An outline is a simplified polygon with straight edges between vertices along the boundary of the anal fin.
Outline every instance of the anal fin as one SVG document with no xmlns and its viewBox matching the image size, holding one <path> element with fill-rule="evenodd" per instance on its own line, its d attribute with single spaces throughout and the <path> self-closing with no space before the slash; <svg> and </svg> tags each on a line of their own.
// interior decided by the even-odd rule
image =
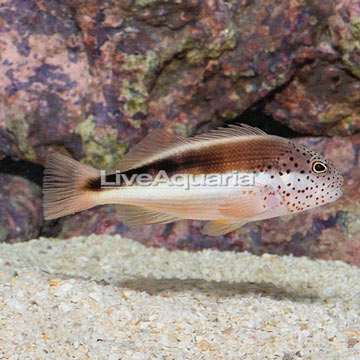
<svg viewBox="0 0 360 360">
<path fill-rule="evenodd" d="M 227 220 L 215 220 L 208 222 L 204 227 L 202 231 L 203 236 L 204 235 L 217 236 L 225 234 L 236 230 L 243 226 L 248 221 L 246 220 L 240 220 L 236 222 Z"/>
<path fill-rule="evenodd" d="M 155 211 L 149 210 L 138 206 L 128 205 L 118 205 L 118 215 L 121 221 L 126 225 L 130 227 L 135 226 L 147 225 L 152 224 L 163 224 L 175 221 L 182 220 L 182 219 L 173 215 Z"/>
</svg>

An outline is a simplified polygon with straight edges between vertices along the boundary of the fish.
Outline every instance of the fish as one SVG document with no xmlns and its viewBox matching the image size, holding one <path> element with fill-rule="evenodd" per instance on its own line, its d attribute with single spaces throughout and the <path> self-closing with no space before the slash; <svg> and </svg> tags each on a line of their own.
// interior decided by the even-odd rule
<svg viewBox="0 0 360 360">
<path fill-rule="evenodd" d="M 243 123 L 215 129 L 207 133 L 187 138 L 173 134 L 164 129 L 158 129 L 151 132 L 128 152 L 113 171 L 98 170 L 59 153 L 51 153 L 46 157 L 43 184 L 43 210 L 45 220 L 54 219 L 79 212 L 100 205 L 115 204 L 119 207 L 116 216 L 126 225 L 131 226 L 163 224 L 186 219 L 207 221 L 202 231 L 203 235 L 218 236 L 237 230 L 245 224 L 250 222 L 298 213 L 321 206 L 339 199 L 343 193 L 343 177 L 331 161 L 315 151 L 282 137 L 268 134 L 259 129 Z"/>
</svg>

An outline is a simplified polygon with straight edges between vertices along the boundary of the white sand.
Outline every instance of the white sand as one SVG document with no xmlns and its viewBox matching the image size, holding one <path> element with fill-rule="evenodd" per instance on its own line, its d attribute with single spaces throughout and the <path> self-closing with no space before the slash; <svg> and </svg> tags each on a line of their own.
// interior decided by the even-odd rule
<svg viewBox="0 0 360 360">
<path fill-rule="evenodd" d="M 0 359 L 241 359 L 360 359 L 360 269 L 338 262 L 314 261 L 304 258 L 265 256 L 259 257 L 244 253 L 209 251 L 194 253 L 147 248 L 130 240 L 105 236 L 64 240 L 42 239 L 20 244 L 0 246 Z"/>
</svg>

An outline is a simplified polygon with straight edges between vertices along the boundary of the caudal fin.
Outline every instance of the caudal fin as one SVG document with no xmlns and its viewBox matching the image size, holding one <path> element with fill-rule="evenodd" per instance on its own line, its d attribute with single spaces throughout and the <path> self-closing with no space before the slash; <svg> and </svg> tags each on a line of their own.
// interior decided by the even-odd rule
<svg viewBox="0 0 360 360">
<path fill-rule="evenodd" d="M 56 153 L 52 153 L 46 157 L 43 186 L 43 204 L 44 218 L 47 220 L 57 218 L 84 210 L 98 205 L 96 193 L 86 189 L 86 185 L 89 180 L 100 177 L 100 171 L 63 155 Z"/>
</svg>

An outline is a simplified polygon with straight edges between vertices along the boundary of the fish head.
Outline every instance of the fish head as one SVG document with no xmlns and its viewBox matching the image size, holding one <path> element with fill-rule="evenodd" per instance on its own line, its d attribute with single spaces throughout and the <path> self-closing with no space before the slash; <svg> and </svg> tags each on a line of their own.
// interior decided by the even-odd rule
<svg viewBox="0 0 360 360">
<path fill-rule="evenodd" d="M 290 142 L 292 149 L 283 154 L 279 162 L 281 169 L 279 173 L 281 178 L 283 199 L 291 213 L 302 211 L 321 206 L 339 199 L 343 194 L 343 188 L 344 180 L 342 175 L 335 167 L 331 160 L 327 159 L 322 155 L 301 145 Z"/>
<path fill-rule="evenodd" d="M 343 192 L 343 187 L 344 181 L 343 177 L 340 173 L 335 167 L 331 160 L 327 159 L 322 155 L 317 153 L 311 157 L 309 165 L 311 169 L 309 169 L 310 178 L 314 180 L 315 188 L 315 194 L 319 195 L 325 203 L 332 202 L 336 200 L 342 196 Z"/>
</svg>

